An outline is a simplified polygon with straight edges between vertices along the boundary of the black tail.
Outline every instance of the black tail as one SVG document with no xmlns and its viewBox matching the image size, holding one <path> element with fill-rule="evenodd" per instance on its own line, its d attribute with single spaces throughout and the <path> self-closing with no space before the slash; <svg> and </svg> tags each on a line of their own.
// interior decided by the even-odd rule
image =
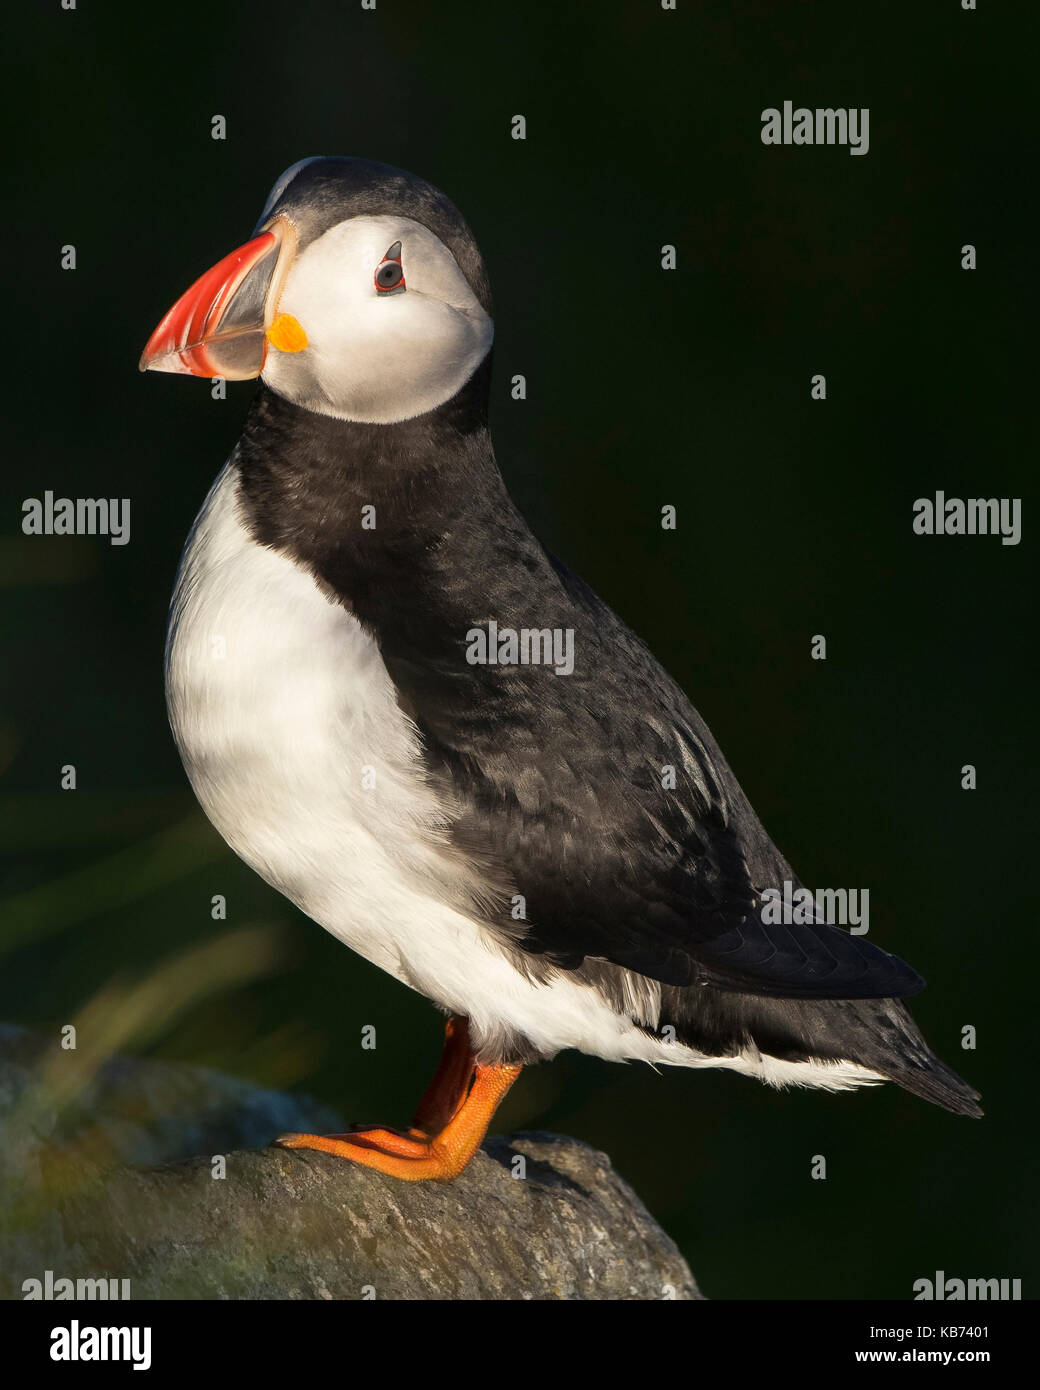
<svg viewBox="0 0 1040 1390">
<path fill-rule="evenodd" d="M 902 1001 L 874 1001 L 879 1013 L 887 1005 L 889 1024 L 899 1030 L 898 1043 L 894 1049 L 887 1042 L 876 1045 L 876 1062 L 865 1063 L 909 1091 L 954 1113 L 979 1118 L 983 1116 L 979 1093 L 931 1051 Z"/>
<path fill-rule="evenodd" d="M 956 1114 L 982 1117 L 978 1093 L 932 1053 L 904 1004 L 897 999 L 809 1000 L 771 998 L 733 993 L 712 987 L 666 988 L 662 992 L 661 1025 L 672 1023 L 680 1040 L 708 1055 L 733 1056 L 753 1042 L 761 1053 L 787 1061 L 848 1061 L 872 1070 L 917 1095 Z"/>
</svg>

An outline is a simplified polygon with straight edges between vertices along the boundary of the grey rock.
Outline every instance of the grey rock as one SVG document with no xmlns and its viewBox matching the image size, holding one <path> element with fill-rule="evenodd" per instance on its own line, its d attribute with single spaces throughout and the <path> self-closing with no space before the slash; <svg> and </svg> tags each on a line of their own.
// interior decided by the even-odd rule
<svg viewBox="0 0 1040 1390">
<path fill-rule="evenodd" d="M 451 1184 L 402 1182 L 314 1150 L 230 1149 L 216 1141 L 236 1132 L 253 1137 L 262 1125 L 265 1139 L 286 1129 L 343 1128 L 318 1108 L 204 1071 L 159 1066 L 151 1085 L 152 1062 L 119 1060 L 78 1105 L 112 1149 L 124 1145 L 120 1163 L 98 1163 L 68 1137 L 70 1120 L 38 1108 L 33 1130 L 14 1136 L 7 1163 L 4 1257 L 0 1266 L 0 1297 L 21 1298 L 23 1281 L 30 1278 L 129 1279 L 129 1297 L 141 1299 L 691 1300 L 701 1297 L 683 1258 L 603 1154 L 573 1140 L 539 1132 L 490 1139 L 464 1174 Z M 32 1071 L 26 1062 L 26 1040 L 0 1035 L 0 1102 L 32 1099 Z M 127 1156 L 183 1151 L 186 1143 L 198 1144 L 204 1156 L 156 1167 L 128 1167 Z M 167 1109 L 170 1085 L 185 1100 L 179 1132 Z M 216 1176 L 212 1154 L 225 1155 L 225 1176 Z M 141 1099 L 162 1096 L 154 1106 Z"/>
</svg>

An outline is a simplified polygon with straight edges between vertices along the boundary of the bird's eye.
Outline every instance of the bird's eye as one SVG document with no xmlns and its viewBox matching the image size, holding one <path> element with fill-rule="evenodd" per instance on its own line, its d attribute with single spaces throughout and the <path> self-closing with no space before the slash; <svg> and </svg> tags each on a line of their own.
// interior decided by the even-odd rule
<svg viewBox="0 0 1040 1390">
<path fill-rule="evenodd" d="M 406 287 L 401 259 L 402 251 L 401 241 L 397 241 L 389 248 L 374 275 L 376 289 L 382 294 L 390 294 L 404 291 Z"/>
</svg>

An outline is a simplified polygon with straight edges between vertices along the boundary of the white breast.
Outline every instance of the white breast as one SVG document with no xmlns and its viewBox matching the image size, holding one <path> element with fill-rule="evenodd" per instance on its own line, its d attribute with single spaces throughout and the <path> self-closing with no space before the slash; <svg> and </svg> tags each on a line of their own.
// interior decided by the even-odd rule
<svg viewBox="0 0 1040 1390">
<path fill-rule="evenodd" d="M 547 1054 L 572 1046 L 612 1056 L 644 1054 L 646 1041 L 590 988 L 564 978 L 550 986 L 527 981 L 479 921 L 460 909 L 460 868 L 445 832 L 448 813 L 425 778 L 417 729 L 401 710 L 376 644 L 342 604 L 328 600 L 305 569 L 251 539 L 239 511 L 237 470 L 229 462 L 203 505 L 185 551 L 171 607 L 166 666 L 167 699 L 172 729 L 194 791 L 210 819 L 236 853 L 301 909 L 357 952 L 447 1009 L 470 1016 L 475 1036 L 492 1046 L 515 1030 Z"/>
</svg>

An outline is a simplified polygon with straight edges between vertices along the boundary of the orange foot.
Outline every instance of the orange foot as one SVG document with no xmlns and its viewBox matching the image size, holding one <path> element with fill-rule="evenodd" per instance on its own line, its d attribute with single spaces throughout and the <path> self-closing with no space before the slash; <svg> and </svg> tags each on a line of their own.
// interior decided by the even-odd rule
<svg viewBox="0 0 1040 1390">
<path fill-rule="evenodd" d="M 274 1142 L 287 1148 L 311 1148 L 334 1154 L 404 1180 L 451 1180 L 461 1173 L 477 1152 L 496 1109 L 521 1071 L 521 1066 L 478 1065 L 469 1043 L 467 1019 L 455 1017 L 448 1020 L 443 1054 L 435 1078 L 420 1103 L 411 1127 L 406 1133 L 388 1128 L 367 1128 L 340 1135 L 285 1134 Z"/>
</svg>

